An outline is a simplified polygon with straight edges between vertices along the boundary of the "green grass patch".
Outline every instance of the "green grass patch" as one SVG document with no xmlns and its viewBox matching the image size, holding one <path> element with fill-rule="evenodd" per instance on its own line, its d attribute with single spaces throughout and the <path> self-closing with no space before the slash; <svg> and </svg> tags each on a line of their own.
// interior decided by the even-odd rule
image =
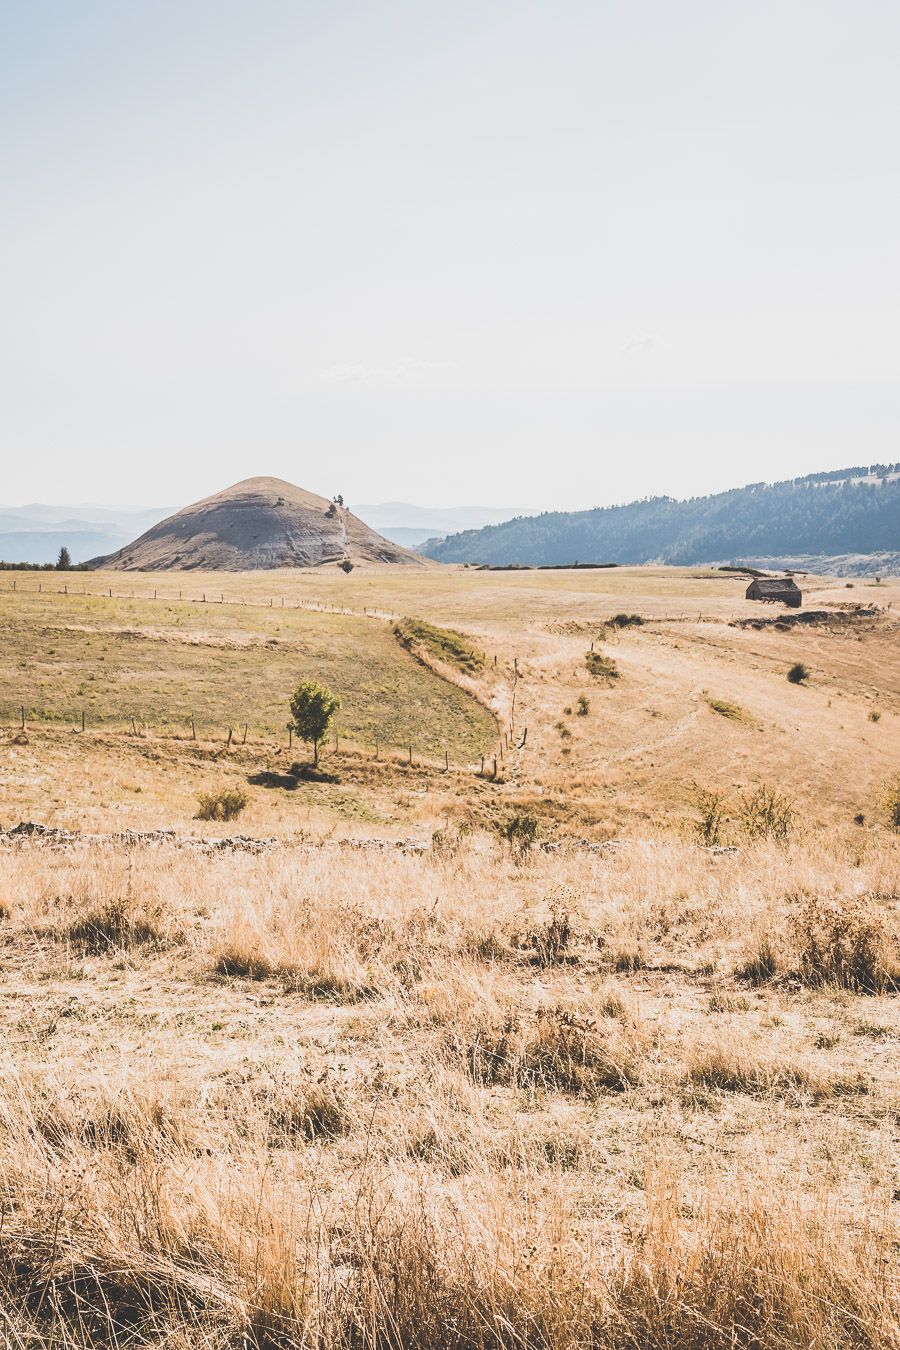
<svg viewBox="0 0 900 1350">
<path fill-rule="evenodd" d="M 709 698 L 707 701 L 709 707 L 716 713 L 731 720 L 740 721 L 746 721 L 746 713 L 740 706 L 721 699 Z"/>
<path fill-rule="evenodd" d="M 469 675 L 479 675 L 484 668 L 485 657 L 482 651 L 474 647 L 466 636 L 455 630 L 441 628 L 422 619 L 406 617 L 395 623 L 393 631 L 399 642 L 409 650 L 419 648 L 429 655 Z"/>
<path fill-rule="evenodd" d="M 23 705 L 28 721 L 67 723 L 79 729 L 83 709 L 88 731 L 136 728 L 190 737 L 193 716 L 198 737 L 225 741 L 230 726 L 239 744 L 246 722 L 250 739 L 270 736 L 286 747 L 290 693 L 302 678 L 320 680 L 341 694 L 344 703 L 334 729 L 340 738 L 404 750 L 411 743 L 415 754 L 442 758 L 445 748 L 456 763 L 475 758 L 496 740 L 496 725 L 489 711 L 466 691 L 440 678 L 399 646 L 388 625 L 357 616 L 296 609 L 184 604 L 180 607 L 99 597 L 0 594 L 0 626 L 4 634 L 4 661 L 0 663 L 0 723 L 16 726 Z"/>
</svg>

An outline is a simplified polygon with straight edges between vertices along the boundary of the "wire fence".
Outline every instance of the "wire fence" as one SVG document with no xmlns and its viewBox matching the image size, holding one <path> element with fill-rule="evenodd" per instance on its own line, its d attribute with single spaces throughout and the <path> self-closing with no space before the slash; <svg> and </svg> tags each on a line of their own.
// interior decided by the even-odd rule
<svg viewBox="0 0 900 1350">
<path fill-rule="evenodd" d="M 167 604 L 220 605 L 269 609 L 298 609 L 330 614 L 377 619 L 387 622 L 395 622 L 400 615 L 377 606 L 364 606 L 360 608 L 334 604 L 315 597 L 288 597 L 283 595 L 258 598 L 216 590 L 190 592 L 189 588 L 182 587 L 175 591 L 164 591 L 156 587 L 145 590 L 111 588 L 91 589 L 80 583 L 36 580 L 26 584 L 20 577 L 13 576 L 11 582 L 1 588 L 9 593 L 25 595 L 53 595 L 76 598 L 89 598 L 125 601 L 154 601 Z"/>
<path fill-rule="evenodd" d="M 214 724 L 189 717 L 152 724 L 138 714 L 114 719 L 82 709 L 67 709 L 56 714 L 24 704 L 0 709 L 0 724 L 14 740 L 20 736 L 25 744 L 30 733 L 66 729 L 130 742 L 143 741 L 166 742 L 184 747 L 192 746 L 226 756 L 241 750 L 295 753 L 299 760 L 312 749 L 289 726 L 280 731 L 246 722 Z M 333 732 L 318 745 L 319 760 L 346 758 L 427 770 L 472 774 L 496 778 L 516 751 L 526 747 L 527 728 L 519 741 L 508 732 L 503 732 L 491 750 L 464 760 L 451 757 L 449 747 L 438 752 L 433 745 L 422 750 L 414 741 L 396 742 L 375 733 L 369 741 Z"/>
</svg>

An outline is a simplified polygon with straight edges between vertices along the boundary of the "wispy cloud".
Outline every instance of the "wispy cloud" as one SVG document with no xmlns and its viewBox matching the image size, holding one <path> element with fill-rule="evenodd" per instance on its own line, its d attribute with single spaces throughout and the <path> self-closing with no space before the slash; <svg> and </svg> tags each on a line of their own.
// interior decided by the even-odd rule
<svg viewBox="0 0 900 1350">
<path fill-rule="evenodd" d="M 331 385 L 361 385 L 369 387 L 385 387 L 414 384 L 430 372 L 452 369 L 454 363 L 423 361 L 404 355 L 387 365 L 366 365 L 358 363 L 347 363 L 330 366 L 318 372 L 317 379 L 320 383 Z"/>
<path fill-rule="evenodd" d="M 656 348 L 660 341 L 659 336 L 653 333 L 632 336 L 620 349 L 620 354 L 627 356 L 647 354 Z"/>
</svg>

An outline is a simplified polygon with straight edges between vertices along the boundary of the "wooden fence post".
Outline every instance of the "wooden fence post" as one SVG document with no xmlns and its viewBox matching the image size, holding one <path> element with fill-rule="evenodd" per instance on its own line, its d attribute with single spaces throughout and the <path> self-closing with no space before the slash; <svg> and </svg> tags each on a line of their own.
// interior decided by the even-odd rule
<svg viewBox="0 0 900 1350">
<path fill-rule="evenodd" d="M 82 709 L 81 716 L 81 729 L 84 733 L 86 724 L 85 719 L 85 713 Z"/>
<path fill-rule="evenodd" d="M 21 708 L 21 729 L 24 731 L 26 727 L 25 706 L 24 708 L 24 704 Z"/>
<path fill-rule="evenodd" d="M 449 771 L 449 759 L 448 752 L 445 748 L 445 771 Z"/>
<path fill-rule="evenodd" d="M 379 738 L 376 734 L 375 747 L 375 760 L 378 761 L 379 757 L 379 752 L 380 748 L 379 743 Z"/>
<path fill-rule="evenodd" d="M 480 772 L 483 777 L 484 769 L 485 757 L 483 754 L 481 757 L 481 767 Z"/>
<path fill-rule="evenodd" d="M 132 734 L 137 737 L 137 731 L 135 721 L 133 717 L 131 719 Z"/>
<path fill-rule="evenodd" d="M 413 760 L 412 757 L 412 745 L 410 744 L 408 748 L 408 762 L 411 767 Z"/>
<path fill-rule="evenodd" d="M 232 742 L 233 732 L 233 728 L 229 727 L 228 731 L 228 735 L 226 747 L 226 752 L 230 747 Z"/>
<path fill-rule="evenodd" d="M 242 744 L 246 744 L 248 728 L 247 724 L 245 724 L 244 728 Z"/>
<path fill-rule="evenodd" d="M 493 759 L 493 776 L 495 780 L 497 776 L 497 760 L 496 755 Z"/>
<path fill-rule="evenodd" d="M 192 736 L 192 740 L 196 741 L 197 738 L 196 733 L 195 720 L 192 714 L 191 720 Z"/>
</svg>

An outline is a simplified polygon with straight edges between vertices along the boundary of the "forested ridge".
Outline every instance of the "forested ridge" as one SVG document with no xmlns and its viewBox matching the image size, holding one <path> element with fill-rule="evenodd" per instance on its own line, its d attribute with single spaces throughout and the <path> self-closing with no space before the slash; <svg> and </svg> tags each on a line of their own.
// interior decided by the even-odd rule
<svg viewBox="0 0 900 1350">
<path fill-rule="evenodd" d="M 680 500 L 657 496 L 622 505 L 574 512 L 546 512 L 430 541 L 420 550 L 440 562 L 541 565 L 612 562 L 630 564 L 655 561 L 686 565 L 786 554 L 866 554 L 900 549 L 900 476 L 900 463 L 849 468 L 773 484 L 758 483 L 708 496 Z"/>
</svg>

